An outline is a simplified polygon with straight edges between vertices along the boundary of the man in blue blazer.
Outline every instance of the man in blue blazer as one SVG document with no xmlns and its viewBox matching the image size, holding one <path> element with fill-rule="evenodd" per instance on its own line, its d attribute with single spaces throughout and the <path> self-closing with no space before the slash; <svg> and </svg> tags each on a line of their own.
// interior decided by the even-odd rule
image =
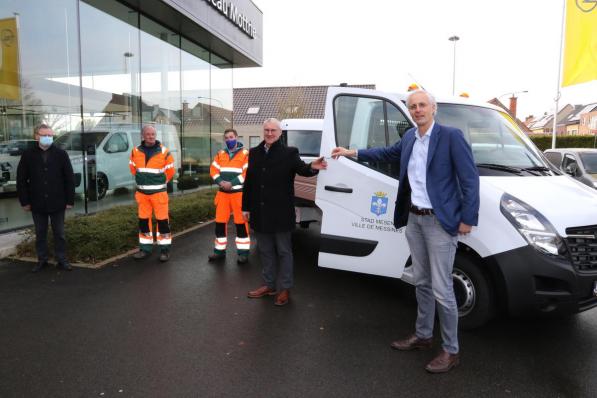
<svg viewBox="0 0 597 398">
<path fill-rule="evenodd" d="M 434 117 L 437 107 L 432 95 L 420 89 L 410 93 L 407 99 L 408 111 L 418 127 L 408 130 L 400 141 L 391 147 L 351 150 L 339 147 L 332 150 L 332 157 L 345 156 L 357 156 L 359 160 L 392 162 L 400 164 L 398 193 L 393 221 L 397 229 L 406 226 L 406 235 L 412 258 L 418 308 L 415 333 L 403 340 L 392 342 L 390 347 L 400 350 L 427 349 L 431 348 L 436 302 L 441 326 L 442 350 L 424 369 L 432 373 L 445 373 L 459 364 L 459 349 L 457 333 L 458 323 L 458 310 L 452 283 L 452 272 L 459 234 L 465 235 L 471 232 L 472 226 L 477 225 L 479 205 L 479 178 L 470 147 L 459 129 L 435 124 Z"/>
</svg>

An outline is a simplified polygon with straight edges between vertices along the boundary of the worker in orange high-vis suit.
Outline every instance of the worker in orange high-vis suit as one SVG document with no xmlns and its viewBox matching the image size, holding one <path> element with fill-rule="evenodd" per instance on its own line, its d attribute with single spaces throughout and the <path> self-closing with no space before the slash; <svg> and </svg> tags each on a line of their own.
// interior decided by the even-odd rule
<svg viewBox="0 0 597 398">
<path fill-rule="evenodd" d="M 224 135 L 226 147 L 217 153 L 210 167 L 210 175 L 219 188 L 215 198 L 216 212 L 215 225 L 215 236 L 214 253 L 208 256 L 210 261 L 222 260 L 226 257 L 227 237 L 227 225 L 232 212 L 236 231 L 237 262 L 242 265 L 248 261 L 250 245 L 249 229 L 242 213 L 242 191 L 248 165 L 248 150 L 244 149 L 242 144 L 238 140 L 237 132 L 233 129 L 226 129 Z"/>
<path fill-rule="evenodd" d="M 169 260 L 169 251 L 172 239 L 169 222 L 167 184 L 175 175 L 174 160 L 168 149 L 156 139 L 156 129 L 150 125 L 145 125 L 142 129 L 142 143 L 132 150 L 129 164 L 131 173 L 135 176 L 135 180 L 137 187 L 135 198 L 138 204 L 139 230 L 139 251 L 132 256 L 136 259 L 146 259 L 151 253 L 154 241 L 152 222 L 152 212 L 157 220 L 156 236 L 157 243 L 160 248 L 160 261 L 164 262 Z"/>
</svg>

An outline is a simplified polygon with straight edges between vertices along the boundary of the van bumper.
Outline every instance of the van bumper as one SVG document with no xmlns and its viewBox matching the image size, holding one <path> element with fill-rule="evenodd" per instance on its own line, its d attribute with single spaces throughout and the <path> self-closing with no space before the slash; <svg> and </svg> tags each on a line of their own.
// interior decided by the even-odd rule
<svg viewBox="0 0 597 398">
<path fill-rule="evenodd" d="M 597 269 L 589 271 L 580 271 L 576 269 L 568 258 L 547 256 L 528 246 L 520 248 L 492 256 L 492 262 L 496 265 L 498 273 L 501 274 L 502 282 L 500 291 L 506 300 L 508 312 L 513 315 L 519 315 L 530 312 L 551 313 L 574 313 L 584 311 L 597 306 L 597 292 L 595 292 L 597 280 Z"/>
</svg>

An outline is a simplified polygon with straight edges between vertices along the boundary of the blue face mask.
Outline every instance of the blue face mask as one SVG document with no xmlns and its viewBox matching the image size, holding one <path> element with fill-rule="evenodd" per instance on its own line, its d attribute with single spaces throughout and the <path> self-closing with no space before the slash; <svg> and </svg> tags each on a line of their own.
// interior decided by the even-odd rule
<svg viewBox="0 0 597 398">
<path fill-rule="evenodd" d="M 235 138 L 234 140 L 230 140 L 226 141 L 227 148 L 231 150 L 236 147 L 237 143 L 237 141 Z"/>
<path fill-rule="evenodd" d="M 39 142 L 41 146 L 48 147 L 53 144 L 53 136 L 40 136 Z"/>
</svg>

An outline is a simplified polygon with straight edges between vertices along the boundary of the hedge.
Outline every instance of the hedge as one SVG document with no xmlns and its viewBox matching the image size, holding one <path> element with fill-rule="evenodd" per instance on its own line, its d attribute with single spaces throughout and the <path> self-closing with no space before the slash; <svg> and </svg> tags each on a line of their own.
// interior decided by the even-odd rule
<svg viewBox="0 0 597 398">
<path fill-rule="evenodd" d="M 138 220 L 136 203 L 112 208 L 90 215 L 79 215 L 67 218 L 65 222 L 65 232 L 67 244 L 67 254 L 69 261 L 93 264 L 138 247 Z M 190 194 L 170 197 L 169 206 L 170 222 L 172 233 L 179 232 L 214 217 L 215 209 L 213 204 L 214 190 L 210 189 Z M 18 255 L 28 257 L 36 257 L 33 228 L 26 231 L 26 239 L 17 248 Z M 49 243 L 49 248 L 51 252 L 53 248 L 52 236 L 50 232 Z"/>
<path fill-rule="evenodd" d="M 596 135 L 558 135 L 556 138 L 556 148 L 594 148 Z M 547 134 L 545 135 L 529 135 L 529 137 L 540 150 L 543 151 L 552 147 L 552 134 Z"/>
</svg>

